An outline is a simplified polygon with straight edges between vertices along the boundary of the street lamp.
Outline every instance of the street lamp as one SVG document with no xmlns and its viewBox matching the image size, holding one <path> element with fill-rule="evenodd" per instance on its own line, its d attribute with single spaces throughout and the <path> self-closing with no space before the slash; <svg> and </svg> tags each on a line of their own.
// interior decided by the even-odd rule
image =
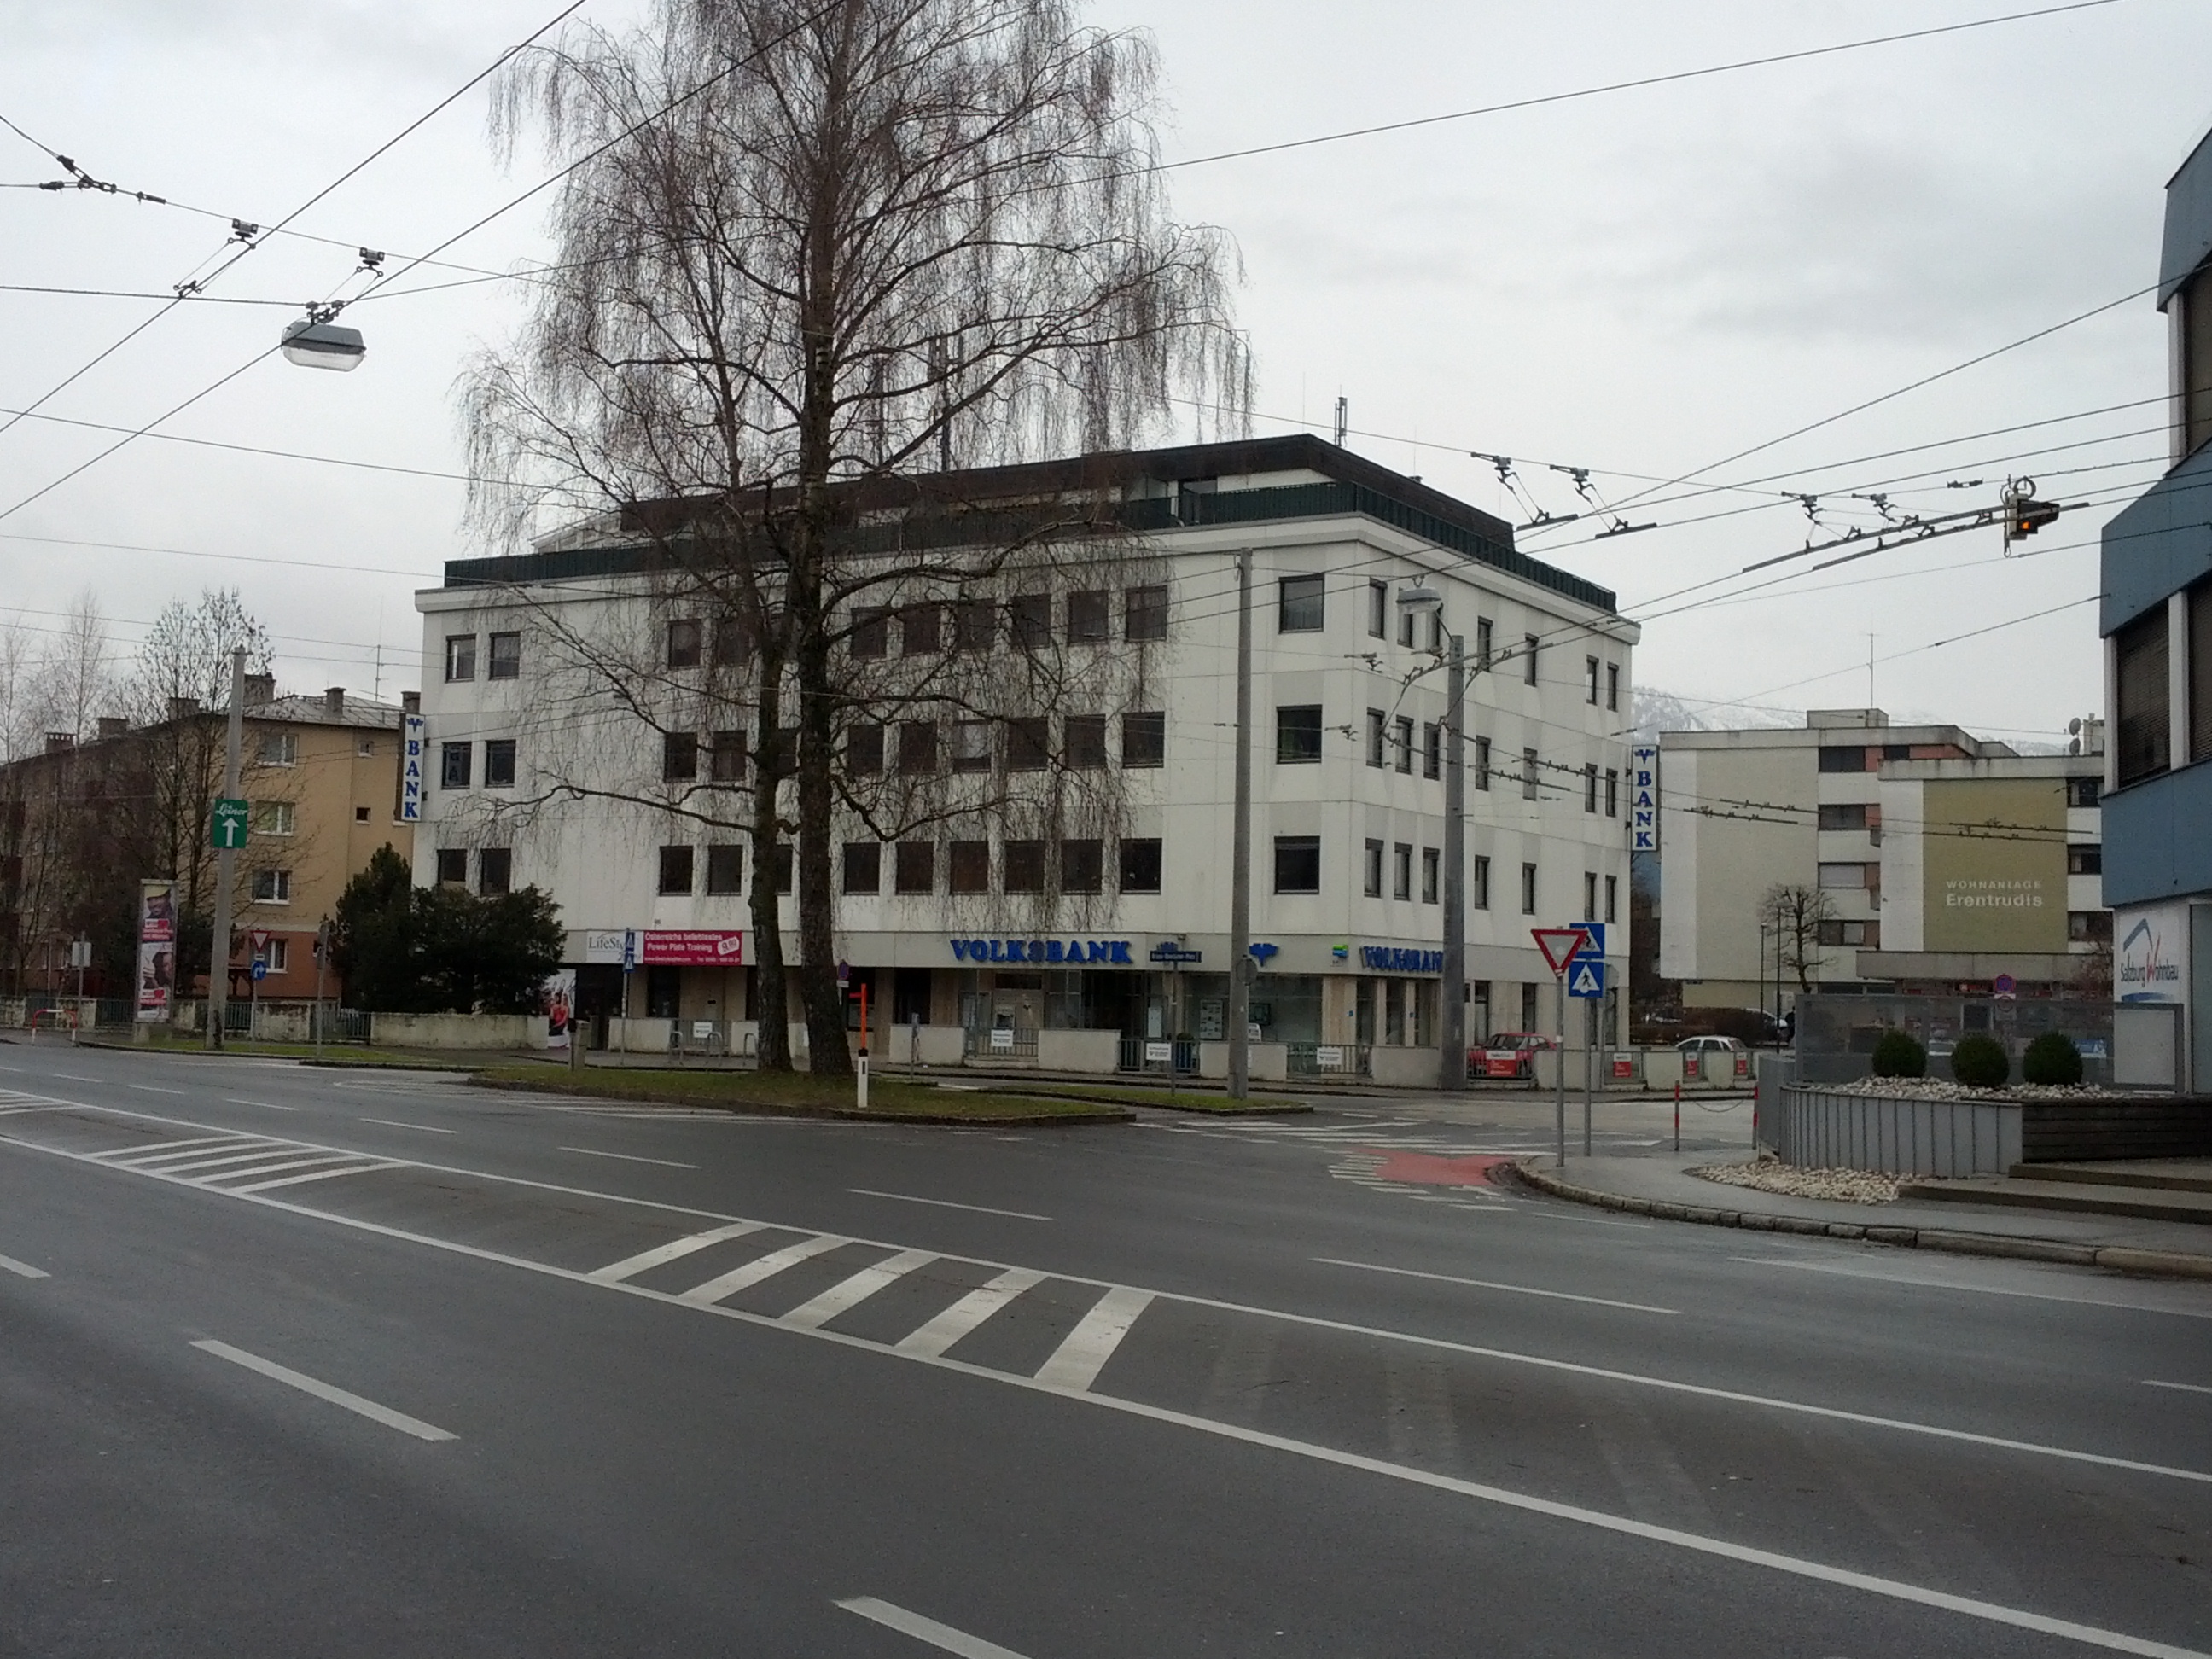
<svg viewBox="0 0 2212 1659">
<path fill-rule="evenodd" d="M 280 343 L 283 356 L 294 365 L 346 372 L 358 367 L 365 356 L 365 343 L 361 331 L 335 323 L 336 309 L 312 306 L 307 317 L 294 320 L 285 327 Z"/>
<path fill-rule="evenodd" d="M 1462 1091 L 1466 1083 L 1466 991 L 1464 887 L 1464 775 L 1463 736 L 1466 675 L 1463 635 L 1449 635 L 1443 665 L 1447 670 L 1447 709 L 1443 728 L 1445 773 L 1445 823 L 1443 834 L 1443 946 L 1439 1000 L 1440 1086 L 1448 1091 Z M 1395 604 L 1408 616 L 1440 617 L 1443 595 L 1418 580 L 1397 592 Z"/>
</svg>

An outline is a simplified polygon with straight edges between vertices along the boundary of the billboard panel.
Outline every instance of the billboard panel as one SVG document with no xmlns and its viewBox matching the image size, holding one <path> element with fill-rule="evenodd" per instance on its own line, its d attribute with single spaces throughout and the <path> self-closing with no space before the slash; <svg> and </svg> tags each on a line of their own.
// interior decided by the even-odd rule
<svg viewBox="0 0 2212 1659">
<path fill-rule="evenodd" d="M 176 885 L 173 880 L 141 880 L 141 920 L 137 979 L 136 1020 L 142 1022 L 157 1022 L 168 1018 L 172 1011 L 177 938 Z"/>
<path fill-rule="evenodd" d="M 2058 778 L 1929 780 L 1921 792 L 1925 950 L 1946 952 L 2063 952 L 2067 947 L 2067 860 L 2064 782 Z M 1911 833 L 1909 826 L 1897 825 L 1891 833 Z"/>
</svg>

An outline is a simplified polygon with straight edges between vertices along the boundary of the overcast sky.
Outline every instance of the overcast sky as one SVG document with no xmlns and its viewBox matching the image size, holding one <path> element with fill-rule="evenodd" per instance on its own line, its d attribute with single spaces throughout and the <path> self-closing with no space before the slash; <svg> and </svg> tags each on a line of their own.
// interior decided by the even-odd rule
<svg viewBox="0 0 2212 1659">
<path fill-rule="evenodd" d="M 1176 212 L 1231 232 L 1246 265 L 1239 307 L 1260 366 L 1256 430 L 1322 429 L 1344 394 L 1358 452 L 1519 520 L 1482 451 L 1509 454 L 1540 507 L 1572 510 L 1571 465 L 1616 502 L 2144 287 L 2154 278 L 2164 182 L 2212 119 L 2212 8 L 2197 0 L 2124 0 L 2093 9 L 1178 171 Z M 220 252 L 234 214 L 266 224 L 322 187 L 547 19 L 556 0 L 280 4 L 271 0 L 0 0 L 0 112 L 99 176 L 216 216 L 84 193 L 0 190 L 0 283 L 164 291 Z M 1110 0 L 1093 21 L 1154 33 L 1167 71 L 1169 156 L 1188 157 L 2029 9 L 2035 0 L 1370 0 L 1357 7 L 1292 0 Z M 0 606 L 40 627 L 88 584 L 128 641 L 167 599 L 234 582 L 276 632 L 287 686 L 412 687 L 420 640 L 410 597 L 464 542 L 460 483 L 143 440 L 0 520 Z M 2048 498 L 2121 503 L 2163 470 L 2164 323 L 2146 296 L 1982 366 L 1706 473 L 1719 494 L 1664 488 L 1621 511 L 1655 529 L 1594 543 L 1589 520 L 1522 537 L 1523 548 L 1617 588 L 1632 615 L 1670 610 L 1660 597 L 1863 522 L 1881 491 L 1900 514 L 1988 503 L 2008 473 L 2032 473 Z M 2053 738 L 2102 700 L 2094 605 L 1930 650 L 1932 642 L 2094 596 L 2102 507 L 2067 516 L 2007 562 L 1992 529 L 1881 555 L 1724 602 L 1651 617 L 1636 674 L 1682 698 L 1784 709 L 1863 703 L 1872 633 L 1875 700 L 1892 711 L 2019 739 Z M 260 362 L 161 428 L 178 435 L 453 474 L 462 469 L 451 391 L 463 356 L 516 325 L 520 285 L 495 281 L 361 307 L 370 357 L 348 376 Z M 211 291 L 295 303 L 335 290 L 364 246 L 413 253 L 446 239 L 540 176 L 529 155 L 504 174 L 489 155 L 482 92 L 466 97 L 297 222 L 342 246 L 270 240 Z M 264 350 L 293 312 L 279 306 L 183 306 L 45 406 L 70 420 L 135 428 Z M 157 308 L 150 301 L 0 293 L 0 404 L 18 410 Z M 27 420 L 0 435 L 0 514 L 115 441 L 84 428 Z M 543 254 L 542 220 L 527 206 L 474 234 L 445 257 L 491 272 Z M 38 183 L 58 169 L 0 130 L 0 183 Z M 584 15 L 618 22 L 637 0 L 588 0 Z M 1817 526 L 1790 492 L 1820 495 Z"/>
</svg>

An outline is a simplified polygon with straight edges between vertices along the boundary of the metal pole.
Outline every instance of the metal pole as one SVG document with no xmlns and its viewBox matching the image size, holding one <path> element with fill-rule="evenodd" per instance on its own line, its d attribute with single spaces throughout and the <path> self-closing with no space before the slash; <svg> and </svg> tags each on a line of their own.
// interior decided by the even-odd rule
<svg viewBox="0 0 2212 1659">
<path fill-rule="evenodd" d="M 1596 1040 L 1596 1001 L 1585 1000 L 1586 1035 L 1583 1124 L 1583 1154 L 1587 1159 L 1592 1156 L 1592 1121 L 1594 1074 Z"/>
<path fill-rule="evenodd" d="M 1464 636 L 1453 633 L 1449 641 L 1445 743 L 1445 822 L 1443 830 L 1442 1002 L 1439 1028 L 1442 1045 L 1440 1085 L 1447 1091 L 1463 1091 L 1467 1079 L 1467 993 L 1464 869 L 1464 765 L 1463 738 L 1466 684 Z"/>
<path fill-rule="evenodd" d="M 234 850 L 227 847 L 217 849 L 216 882 L 211 930 L 205 1047 L 212 1051 L 223 1048 L 234 889 Z M 233 648 L 232 680 L 227 727 L 223 795 L 235 799 L 240 785 L 245 681 L 246 649 L 242 646 Z M 202 824 L 195 833 L 210 833 L 210 826 Z"/>
<path fill-rule="evenodd" d="M 330 923 L 326 918 L 319 927 L 315 942 L 316 973 L 313 1019 L 314 1055 L 319 1061 L 322 1057 L 326 1019 L 324 1006 L 325 973 L 330 943 Z"/>
<path fill-rule="evenodd" d="M 1565 1069 L 1567 988 L 1565 969 L 1560 969 L 1555 975 L 1559 1040 L 1555 1072 L 1556 1090 L 1555 1118 L 1558 1167 L 1563 1170 L 1566 1161 L 1565 1074 Z"/>
<path fill-rule="evenodd" d="M 1250 954 L 1250 902 L 1252 629 L 1250 607 L 1251 554 L 1248 548 L 1237 553 L 1238 593 L 1231 908 L 1227 1096 L 1232 1099 L 1245 1099 L 1249 1094 L 1249 975 L 1255 965 Z"/>
</svg>

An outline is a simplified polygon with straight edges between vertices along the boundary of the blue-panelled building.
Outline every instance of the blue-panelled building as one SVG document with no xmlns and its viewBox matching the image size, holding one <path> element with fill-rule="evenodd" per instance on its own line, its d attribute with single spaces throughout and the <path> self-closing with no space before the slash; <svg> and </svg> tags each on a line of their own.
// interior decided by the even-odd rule
<svg viewBox="0 0 2212 1659">
<path fill-rule="evenodd" d="M 2103 816 L 2105 898 L 2114 909 L 2115 995 L 2124 1000 L 2183 1006 L 2177 1081 L 2199 1093 L 2212 1092 L 2212 135 L 2207 135 L 2168 183 L 2157 302 L 2169 320 L 2171 470 L 2112 521 L 2103 532 L 2101 633 L 2106 640 L 2107 705 L 2112 712 Z"/>
</svg>

